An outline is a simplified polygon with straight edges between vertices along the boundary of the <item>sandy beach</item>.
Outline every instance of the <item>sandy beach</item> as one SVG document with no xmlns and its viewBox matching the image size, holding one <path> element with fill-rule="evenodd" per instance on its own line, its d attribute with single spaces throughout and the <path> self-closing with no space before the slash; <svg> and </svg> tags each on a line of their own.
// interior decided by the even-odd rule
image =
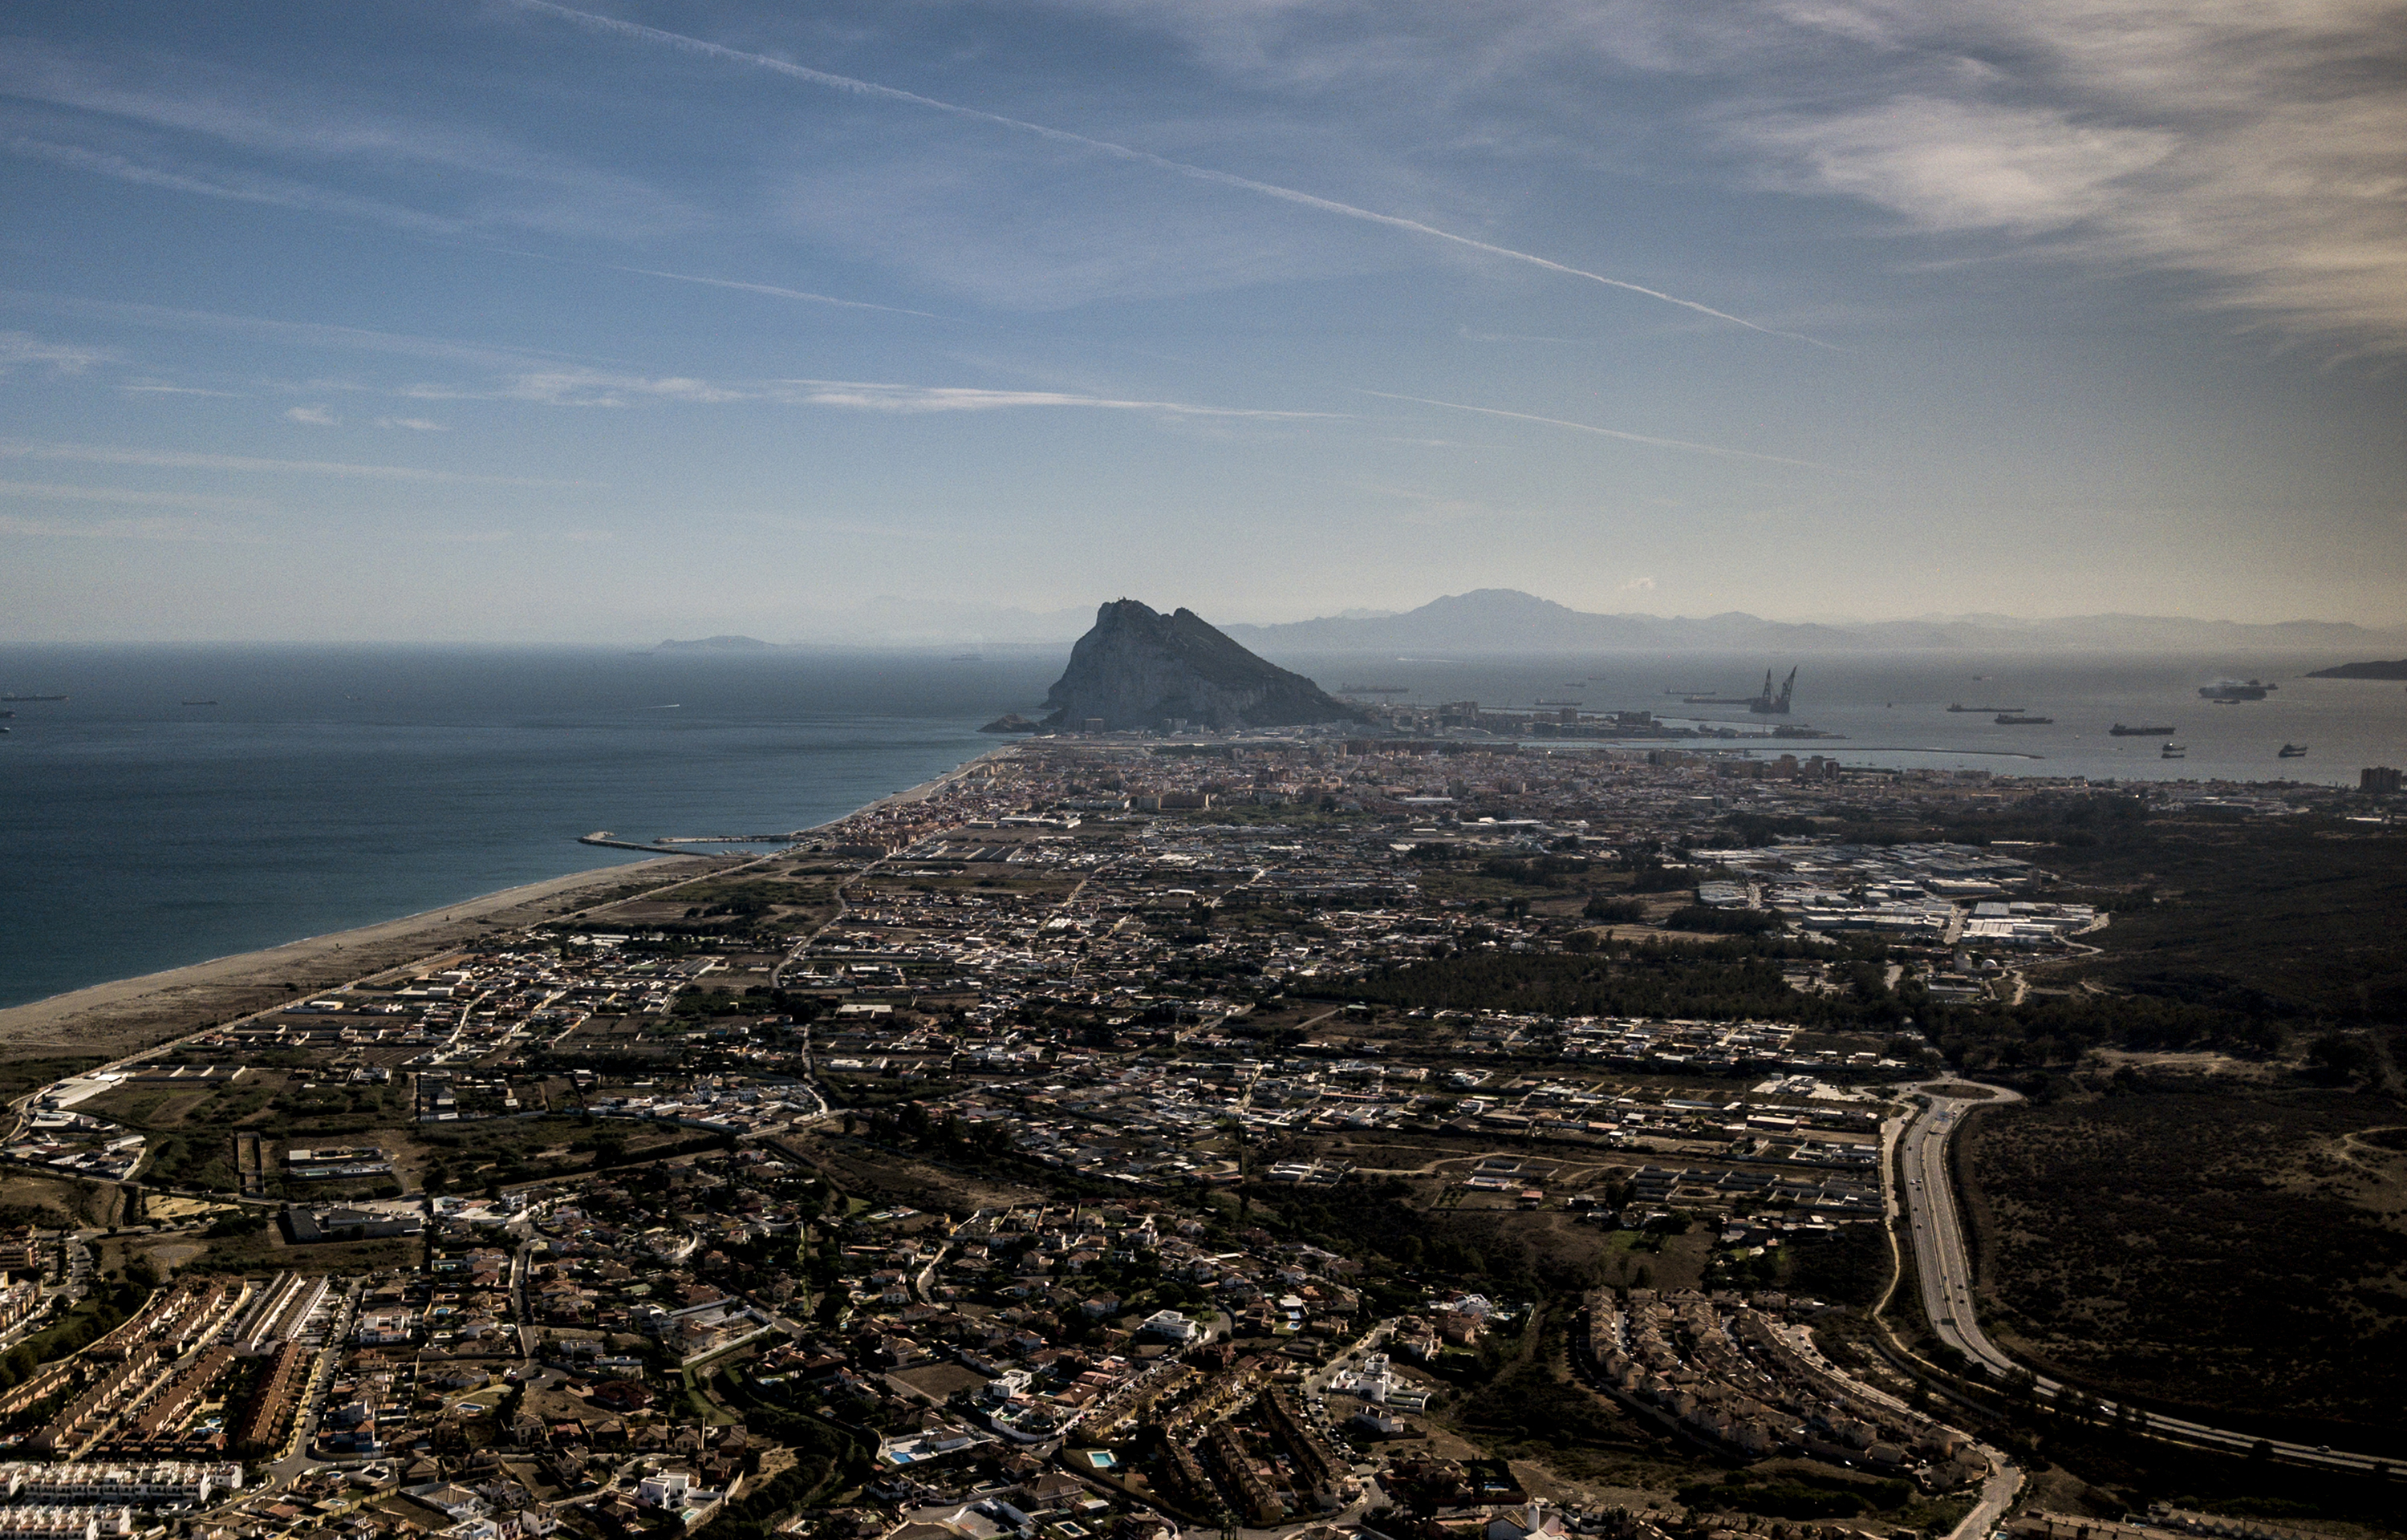
<svg viewBox="0 0 2407 1540">
<path fill-rule="evenodd" d="M 218 1024 L 440 955 L 493 931 L 530 925 L 648 890 L 762 859 L 683 855 L 604 867 L 505 890 L 369 925 L 84 988 L 0 1010 L 0 1061 L 98 1053 L 113 1059 Z M 884 798 L 807 832 L 827 831 L 862 813 L 925 798 L 1009 745 L 1000 745 L 938 776 Z"/>
<path fill-rule="evenodd" d="M 306 993 L 328 989 L 448 952 L 495 929 L 527 925 L 726 867 L 722 858 L 682 855 L 599 868 L 501 891 L 377 924 L 85 988 L 0 1010 L 0 1060 L 74 1054 L 115 1057 L 209 1025 L 267 1009 Z"/>
</svg>

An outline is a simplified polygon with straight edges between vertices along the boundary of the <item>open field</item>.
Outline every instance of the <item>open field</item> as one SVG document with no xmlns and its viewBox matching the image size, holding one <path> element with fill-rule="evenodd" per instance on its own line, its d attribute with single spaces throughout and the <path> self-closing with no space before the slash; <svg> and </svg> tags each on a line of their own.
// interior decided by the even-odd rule
<svg viewBox="0 0 2407 1540">
<path fill-rule="evenodd" d="M 2122 911 L 2097 940 L 2104 954 L 2080 971 L 2115 986 L 2186 1000 L 2372 1023 L 2407 1020 L 2407 934 L 2397 921 L 2407 910 L 2407 832 L 2354 824 L 2334 829 L 2307 819 L 2240 823 L 2169 821 L 2134 845 L 2050 852 L 2049 861 L 2069 880 L 2151 892 L 2155 900 Z"/>
<path fill-rule="evenodd" d="M 964 1217 L 979 1208 L 1042 1203 L 1045 1195 L 1038 1190 L 995 1177 L 980 1176 L 877 1149 L 864 1141 L 824 1133 L 810 1133 L 785 1137 L 776 1142 L 819 1169 L 847 1194 L 874 1205 L 901 1204 L 926 1211 Z"/>
<path fill-rule="evenodd" d="M 2007 1349 L 2102 1393 L 2195 1408 L 2216 1417 L 2345 1427 L 2354 1443 L 2407 1429 L 2397 1400 L 2397 1365 L 2407 1353 L 2407 1161 L 2368 1143 L 2367 1133 L 2407 1121 L 2397 1099 L 2324 1089 L 2201 1095 L 2160 1091 L 1973 1113 L 1960 1159 L 1968 1176 L 1985 1322 Z"/>
<path fill-rule="evenodd" d="M 122 1222 L 122 1189 L 113 1183 L 36 1176 L 18 1169 L 0 1174 L 0 1222 L 55 1227 L 64 1223 L 80 1227 L 109 1226 Z"/>
</svg>

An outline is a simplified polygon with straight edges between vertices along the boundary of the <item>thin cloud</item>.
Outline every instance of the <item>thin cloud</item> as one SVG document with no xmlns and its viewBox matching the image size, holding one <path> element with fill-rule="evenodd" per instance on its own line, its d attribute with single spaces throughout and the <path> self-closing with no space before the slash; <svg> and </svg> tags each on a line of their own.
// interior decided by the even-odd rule
<svg viewBox="0 0 2407 1540">
<path fill-rule="evenodd" d="M 86 522 L 57 519 L 33 519 L 0 515 L 0 536 L 51 539 L 129 540 L 189 543 L 256 540 L 256 536 L 210 521 L 174 518 L 110 519 Z"/>
<path fill-rule="evenodd" d="M 506 254 L 548 262 L 758 294 L 833 307 L 899 315 L 958 324 L 983 324 L 910 308 L 856 300 L 767 284 L 574 259 L 530 251 L 506 250 Z"/>
<path fill-rule="evenodd" d="M 375 426 L 384 429 L 400 429 L 424 432 L 449 431 L 447 425 L 422 417 L 379 417 L 374 419 Z"/>
<path fill-rule="evenodd" d="M 1663 437 L 1639 434 L 1585 423 L 1524 413 L 1374 390 L 1363 389 L 1360 393 L 1374 397 L 1561 428 L 1644 445 L 1828 472 L 1832 468 L 1812 461 Z"/>
<path fill-rule="evenodd" d="M 785 382 L 800 389 L 799 400 L 806 404 L 904 414 L 987 411 L 1025 407 L 1062 407 L 1143 412 L 1173 417 L 1290 420 L 1336 418 L 1346 415 L 1316 412 L 1206 406 L 1159 401 L 1112 398 L 1060 391 L 1001 390 L 985 389 L 827 381 Z"/>
<path fill-rule="evenodd" d="M 316 426 L 339 426 L 340 419 L 324 407 L 310 405 L 297 405 L 290 408 L 283 414 L 286 419 L 297 424 Z"/>
<path fill-rule="evenodd" d="M 18 136 L 7 142 L 9 152 L 136 185 L 225 200 L 366 218 L 421 233 L 455 233 L 466 227 L 457 221 L 280 177 L 224 171 L 205 175 L 146 164 L 121 154 Z"/>
<path fill-rule="evenodd" d="M 636 374 L 572 369 L 520 374 L 504 393 L 506 398 L 547 404 L 616 407 L 629 405 L 632 396 L 709 404 L 735 403 L 763 399 L 758 388 L 725 385 L 686 376 L 649 377 Z"/>
<path fill-rule="evenodd" d="M 1761 333 L 1829 348 L 1820 340 L 1759 324 L 1697 302 L 1530 253 L 1452 233 L 1420 221 L 1374 211 L 1293 189 L 1182 162 L 1130 147 L 747 51 L 638 23 L 596 15 L 545 0 L 512 0 L 521 7 L 559 17 L 592 31 L 671 48 L 685 53 L 744 64 L 858 96 L 890 101 L 1017 131 L 1203 181 L 1243 191 L 1355 220 L 1381 225 L 1642 296 Z"/>
<path fill-rule="evenodd" d="M 303 346 L 383 353 L 511 369 L 561 361 L 559 356 L 533 350 L 474 344 L 320 322 L 295 322 L 207 311 L 49 294 L 36 291 L 0 290 L 0 302 L 59 314 L 105 318 L 166 330 L 217 332 Z"/>
<path fill-rule="evenodd" d="M 0 440 L 0 459 L 34 459 L 84 463 L 215 471 L 248 473 L 291 473 L 435 484 L 506 486 L 527 487 L 590 488 L 603 484 L 589 481 L 482 474 L 411 467 L 290 459 L 127 448 L 46 441 Z"/>
<path fill-rule="evenodd" d="M 1292 420 L 1344 418 L 1347 414 L 1276 409 L 1218 406 L 1159 400 L 1109 397 L 1082 392 L 912 385 L 900 383 L 805 379 L 729 382 L 684 376 L 655 377 L 589 370 L 555 370 L 517 375 L 501 395 L 506 399 L 562 406 L 624 408 L 645 400 L 703 404 L 760 403 L 840 408 L 902 415 L 978 412 L 1021 408 L 1076 408 L 1135 412 L 1177 418 Z"/>
<path fill-rule="evenodd" d="M 1465 340 L 1482 342 L 1579 345 L 1593 345 L 1600 339 L 1537 334 L 1496 333 L 1477 331 L 1465 326 L 1458 327 L 1458 335 Z"/>
<path fill-rule="evenodd" d="M 1756 142 L 1796 159 L 1818 185 L 1887 206 L 1928 231 L 1996 228 L 2027 234 L 2062 227 L 2105 210 L 2125 179 L 2163 161 L 2180 143 L 2173 133 L 2079 123 L 2064 111 L 1906 95 L 1861 111 L 1818 118 L 1781 115 L 1759 120 L 1749 128 Z"/>
<path fill-rule="evenodd" d="M 2038 0 L 2019 6 L 1903 5 L 1892 0 L 1833 0 L 1809 7 L 1767 5 L 1734 19 L 1763 50 L 1761 79 L 1715 115 L 1713 133 L 1755 163 L 1759 179 L 1786 191 L 1843 194 L 1890 212 L 1912 231 L 1997 234 L 2023 255 L 2190 275 L 2199 304 L 2266 317 L 2292 335 L 2323 336 L 2357 351 L 2407 350 L 2407 203 L 2400 199 L 2400 145 L 2407 142 L 2407 30 L 2398 0 L 2357 0 L 2272 9 L 2229 2 L 2167 6 L 2126 0 Z M 1820 49 L 1814 95 L 1792 101 L 1786 83 Z M 1831 28 L 1839 16 L 1857 17 L 1861 26 Z"/>
<path fill-rule="evenodd" d="M 118 356 L 110 350 L 46 342 L 22 332 L 0 332 L 0 374 L 20 365 L 44 365 L 57 373 L 73 374 L 83 373 L 96 365 L 115 361 Z"/>
<path fill-rule="evenodd" d="M 453 218 L 330 191 L 310 184 L 218 169 L 196 172 L 153 166 L 103 150 L 35 142 L 31 153 L 121 179 L 202 195 L 363 217 L 426 233 L 499 225 L 579 235 L 624 236 L 633 225 L 655 231 L 685 227 L 693 217 L 679 201 L 638 181 L 443 121 L 420 121 L 365 112 L 282 81 L 271 82 L 191 58 L 102 63 L 20 37 L 0 42 L 0 93 L 268 155 L 328 162 L 370 161 L 389 166 L 429 167 L 518 184 Z"/>
<path fill-rule="evenodd" d="M 271 506 L 254 499 L 181 492 L 158 492 L 64 484 L 0 480 L 0 496 L 36 500 L 93 502 L 131 506 L 189 507 L 224 512 L 264 512 Z"/>
</svg>

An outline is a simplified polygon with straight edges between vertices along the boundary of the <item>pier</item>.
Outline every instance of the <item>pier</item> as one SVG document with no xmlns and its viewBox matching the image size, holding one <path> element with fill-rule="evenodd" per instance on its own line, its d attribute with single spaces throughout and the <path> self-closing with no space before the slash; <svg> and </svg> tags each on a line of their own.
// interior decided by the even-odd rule
<svg viewBox="0 0 2407 1540">
<path fill-rule="evenodd" d="M 685 837 L 662 837 L 648 843 L 616 838 L 612 831 L 599 830 L 578 838 L 577 842 L 598 846 L 641 851 L 656 855 L 705 855 L 712 853 L 678 849 L 683 846 L 732 844 L 791 844 L 806 837 L 807 831 L 733 836 Z"/>
</svg>

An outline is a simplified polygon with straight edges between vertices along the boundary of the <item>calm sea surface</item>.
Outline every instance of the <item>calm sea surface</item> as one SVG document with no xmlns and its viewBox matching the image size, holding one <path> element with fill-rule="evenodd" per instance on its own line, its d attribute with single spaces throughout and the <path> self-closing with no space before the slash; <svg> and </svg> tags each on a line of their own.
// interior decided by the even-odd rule
<svg viewBox="0 0 2407 1540">
<path fill-rule="evenodd" d="M 1852 765 L 1988 769 L 1999 773 L 2154 780 L 2288 780 L 2355 786 L 2362 765 L 2407 765 L 2407 685 L 2395 682 L 2302 679 L 2305 672 L 2354 658 L 2293 652 L 2224 655 L 1932 652 L 1773 657 L 1719 653 L 1480 657 L 1361 656 L 1280 657 L 1276 660 L 1332 686 L 1347 683 L 1405 686 L 1413 693 L 1381 699 L 1431 702 L 1471 699 L 1488 706 L 1528 710 L 1536 700 L 1579 700 L 1582 711 L 1648 710 L 1669 719 L 1700 719 L 1749 733 L 1781 719 L 1842 734 L 1839 740 L 1758 745 L 1759 752 L 1822 753 Z M 1681 694 L 1753 697 L 1775 663 L 1774 683 L 1799 669 L 1789 718 L 1755 717 L 1743 706 L 1683 705 Z M 2264 700 L 2216 706 L 2198 696 L 2201 685 L 2254 678 L 2276 685 Z M 2161 739 L 2113 738 L 2115 724 L 2173 727 L 2186 759 L 2160 759 Z M 2050 725 L 1997 726 L 1993 713 L 1949 713 L 1949 704 L 2007 708 L 2054 719 Z M 2281 759 L 2285 742 L 2308 746 L 2305 757 Z"/>
<path fill-rule="evenodd" d="M 68 701 L 0 704 L 0 788 L 10 823 L 0 868 L 0 1005 L 413 912 L 493 890 L 639 856 L 574 843 L 597 828 L 630 837 L 784 831 L 818 823 L 949 769 L 995 744 L 975 728 L 1007 709 L 1033 713 L 1067 649 L 994 650 L 971 662 L 938 654 L 653 655 L 606 651 L 0 647 L 0 693 L 70 695 Z M 1975 767 L 2011 773 L 2355 782 L 2360 764 L 2407 764 L 2407 690 L 2396 684 L 2300 680 L 2333 657 L 1930 654 L 1803 658 L 1792 719 L 1846 734 L 1844 741 L 1792 745 L 1853 763 Z M 1683 710 L 1757 728 L 1744 709 L 1684 708 L 1665 689 L 1751 695 L 1772 659 L 1756 655 L 1618 655 L 1531 658 L 1276 657 L 1332 688 L 1346 683 L 1403 685 L 1420 699 L 1526 707 L 1537 699 L 1581 700 L 1584 709 Z M 2281 685 L 2265 702 L 2213 708 L 2195 695 L 2199 685 L 2255 674 Z M 2159 761 L 2156 741 L 2111 739 L 2116 722 L 2176 725 L 2186 760 Z M 2053 727 L 2001 728 L 1945 705 L 2016 706 L 2057 718 Z M 2285 740 L 2311 745 L 2308 758 L 2279 760 Z"/>
<path fill-rule="evenodd" d="M 364 924 L 640 855 L 575 843 L 577 835 L 608 828 L 624 838 L 786 831 L 817 824 L 942 772 L 996 744 L 974 729 L 1006 707 L 1040 699 L 1061 659 L 779 654 L 740 657 L 547 651 L 114 649 L 0 649 L 0 694 L 68 693 L 68 701 L 1 703 L 0 788 L 10 822 L 0 867 L 0 1005 Z"/>
</svg>

